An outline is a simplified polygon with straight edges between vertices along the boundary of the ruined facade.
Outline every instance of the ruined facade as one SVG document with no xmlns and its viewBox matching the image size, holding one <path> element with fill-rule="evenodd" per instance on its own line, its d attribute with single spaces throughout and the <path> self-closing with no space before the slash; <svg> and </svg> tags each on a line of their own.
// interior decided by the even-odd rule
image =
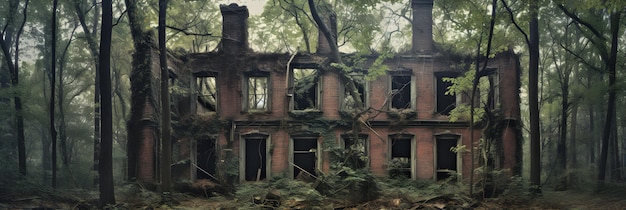
<svg viewBox="0 0 626 210">
<path fill-rule="evenodd" d="M 312 175 L 329 172 L 334 160 L 330 148 L 351 148 L 365 155 L 354 162 L 380 176 L 401 176 L 414 179 L 444 179 L 454 174 L 467 179 L 471 168 L 469 151 L 451 152 L 452 147 L 472 145 L 468 120 L 451 122 L 448 115 L 453 108 L 469 101 L 466 97 L 444 94 L 450 84 L 442 78 L 459 76 L 468 69 L 468 58 L 436 50 L 432 38 L 432 0 L 412 0 L 413 14 L 413 44 L 411 52 L 395 55 L 382 63 L 388 67 L 387 73 L 372 80 L 364 80 L 367 69 L 351 73 L 363 104 L 371 109 L 358 117 L 354 115 L 354 100 L 347 92 L 338 74 L 330 70 L 327 42 L 321 35 L 317 54 L 268 54 L 252 52 L 248 47 L 247 32 L 248 8 L 234 4 L 221 6 L 224 24 L 221 46 L 217 52 L 195 53 L 170 57 L 172 96 L 174 164 L 172 168 L 175 178 L 188 180 L 205 179 L 239 181 L 266 180 L 273 176 L 296 177 L 303 174 Z M 488 78 L 494 91 L 490 95 L 492 109 L 497 111 L 492 123 L 498 124 L 492 132 L 501 155 L 496 164 L 499 168 L 518 170 L 520 158 L 519 105 L 519 83 L 520 71 L 518 57 L 510 50 L 491 58 Z M 157 178 L 158 144 L 158 93 L 150 90 L 159 86 L 158 59 L 153 59 L 153 71 L 148 75 L 135 73 L 134 82 L 141 80 L 150 87 L 133 88 L 133 117 L 129 124 L 129 158 L 129 176 L 145 182 L 152 182 Z M 474 132 L 474 146 L 484 133 L 483 129 L 486 123 L 479 124 Z"/>
</svg>

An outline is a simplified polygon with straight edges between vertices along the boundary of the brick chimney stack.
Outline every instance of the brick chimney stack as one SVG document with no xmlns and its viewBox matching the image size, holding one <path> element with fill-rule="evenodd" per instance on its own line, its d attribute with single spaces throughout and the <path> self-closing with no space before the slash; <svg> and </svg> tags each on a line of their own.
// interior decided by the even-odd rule
<svg viewBox="0 0 626 210">
<path fill-rule="evenodd" d="M 317 54 L 329 54 L 331 53 L 331 49 L 329 43 L 324 35 L 318 26 L 318 41 Z M 321 16 L 324 22 L 331 31 L 331 33 L 334 37 L 336 42 L 337 38 L 337 24 L 336 15 L 334 13 L 327 15 L 323 15 Z"/>
<path fill-rule="evenodd" d="M 412 52 L 420 54 L 431 54 L 433 47 L 433 37 L 432 30 L 433 20 L 432 14 L 433 4 L 433 0 L 412 0 L 411 3 L 413 13 L 412 30 Z"/>
<path fill-rule="evenodd" d="M 249 16 L 248 10 L 246 6 L 240 6 L 234 3 L 229 5 L 220 5 L 220 9 L 222 14 L 223 20 L 223 26 L 222 33 L 221 46 L 220 50 L 224 53 L 230 55 L 235 55 L 240 54 L 248 50 L 248 29 L 247 20 Z"/>
</svg>

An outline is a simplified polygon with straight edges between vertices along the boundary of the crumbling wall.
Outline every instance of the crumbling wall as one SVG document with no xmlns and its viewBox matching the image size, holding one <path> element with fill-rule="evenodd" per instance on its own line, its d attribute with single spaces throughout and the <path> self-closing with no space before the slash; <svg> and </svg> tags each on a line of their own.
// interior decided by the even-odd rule
<svg viewBox="0 0 626 210">
<path fill-rule="evenodd" d="M 158 132 L 158 117 L 156 112 L 157 108 L 158 100 L 155 96 L 159 95 L 154 76 L 154 48 L 155 44 L 151 33 L 146 33 L 139 43 L 135 43 L 136 50 L 133 54 L 132 68 L 130 77 L 131 83 L 131 115 L 127 124 L 128 140 L 127 154 L 128 158 L 128 180 L 137 180 L 149 183 L 155 181 L 155 161 L 156 153 L 154 149 Z"/>
</svg>

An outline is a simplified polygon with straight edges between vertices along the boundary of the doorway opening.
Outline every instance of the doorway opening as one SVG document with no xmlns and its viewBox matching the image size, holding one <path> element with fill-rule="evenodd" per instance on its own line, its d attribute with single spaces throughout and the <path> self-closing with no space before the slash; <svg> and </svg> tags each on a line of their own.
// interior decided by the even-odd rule
<svg viewBox="0 0 626 210">
<path fill-rule="evenodd" d="M 412 138 L 403 136 L 401 137 L 391 137 L 391 158 L 389 166 L 389 172 L 390 177 L 395 178 L 404 178 L 409 179 L 413 178 L 412 168 L 414 164 L 412 156 Z"/>
<path fill-rule="evenodd" d="M 306 137 L 304 138 L 301 137 L 293 139 L 293 178 L 300 176 L 311 175 L 316 175 L 317 159 L 317 137 Z"/>
<path fill-rule="evenodd" d="M 436 163 L 437 167 L 436 172 L 436 179 L 439 180 L 447 179 L 452 177 L 453 178 L 456 180 L 456 177 L 451 176 L 456 175 L 457 171 L 457 153 L 452 150 L 458 145 L 458 139 L 450 137 L 444 138 L 438 137 L 436 144 Z"/>
<path fill-rule="evenodd" d="M 267 143 L 266 138 L 245 138 L 245 164 L 244 168 L 245 172 L 245 181 L 256 181 L 265 180 L 267 175 Z"/>
<path fill-rule="evenodd" d="M 215 178 L 217 158 L 216 141 L 215 137 L 205 137 L 197 140 L 196 144 L 196 162 L 197 166 L 196 171 L 196 179 L 209 179 L 216 182 Z"/>
</svg>

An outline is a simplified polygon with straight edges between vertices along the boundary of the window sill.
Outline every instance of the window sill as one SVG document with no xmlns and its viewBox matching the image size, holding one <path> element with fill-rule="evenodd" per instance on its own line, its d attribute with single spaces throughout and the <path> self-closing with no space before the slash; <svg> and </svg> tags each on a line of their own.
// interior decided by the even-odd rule
<svg viewBox="0 0 626 210">
<path fill-rule="evenodd" d="M 308 109 L 304 110 L 290 110 L 288 113 L 290 117 L 297 119 L 313 119 L 321 117 L 323 113 L 321 110 L 313 109 Z"/>
<path fill-rule="evenodd" d="M 267 110 L 250 110 L 246 111 L 242 111 L 241 114 L 258 115 L 262 115 L 271 114 L 271 111 Z"/>
<path fill-rule="evenodd" d="M 417 118 L 417 112 L 413 110 L 409 109 L 392 109 L 387 112 L 387 116 L 391 119 L 406 120 L 412 120 Z"/>
</svg>

